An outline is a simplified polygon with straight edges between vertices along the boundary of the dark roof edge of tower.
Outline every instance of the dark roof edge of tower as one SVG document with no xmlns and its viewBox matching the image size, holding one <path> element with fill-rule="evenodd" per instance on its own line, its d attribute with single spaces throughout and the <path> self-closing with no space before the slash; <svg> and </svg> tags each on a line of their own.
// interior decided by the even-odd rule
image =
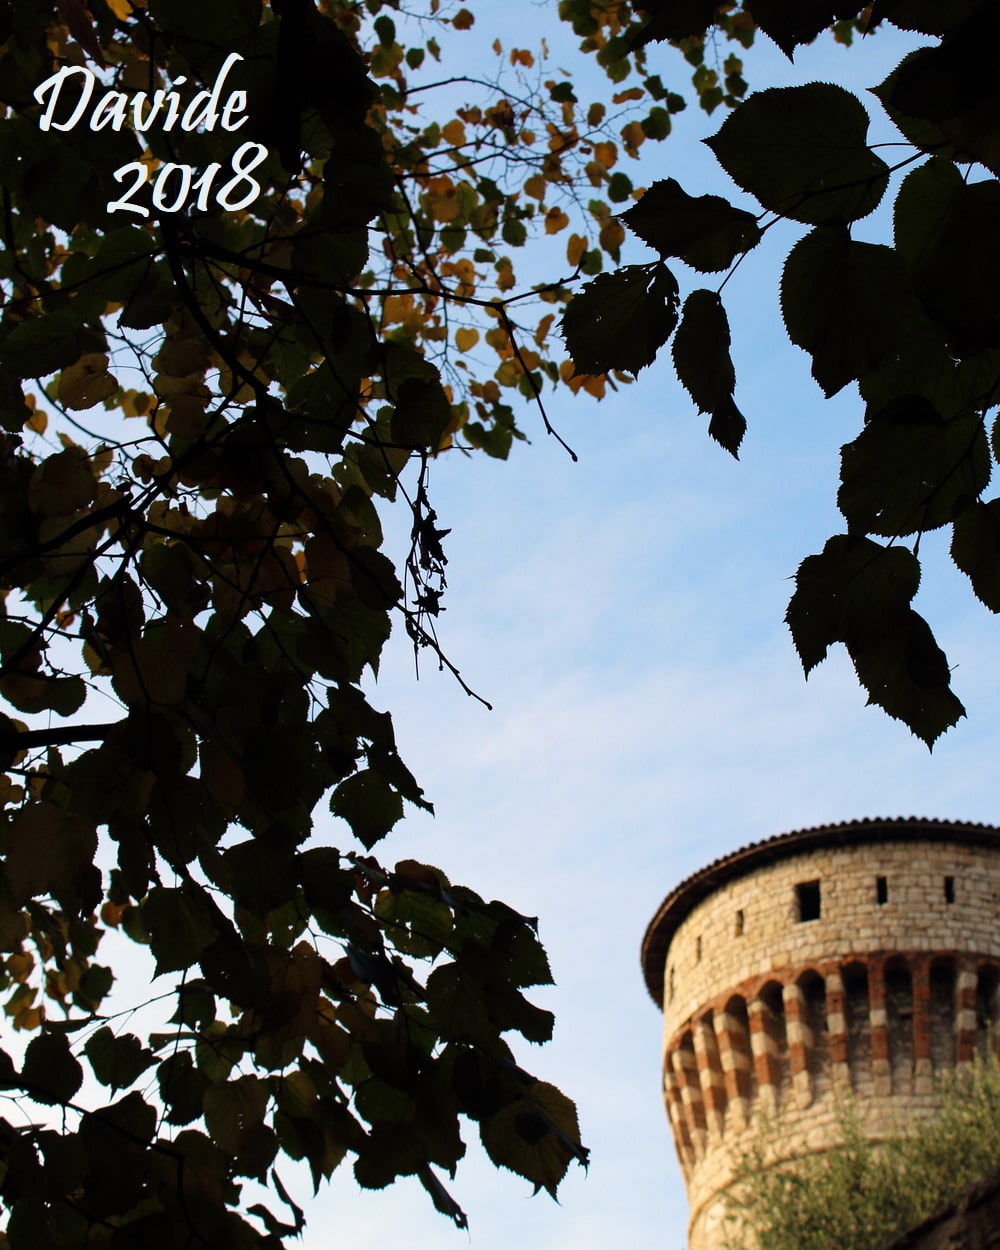
<svg viewBox="0 0 1000 1250">
<path fill-rule="evenodd" d="M 758 868 L 803 852 L 877 842 L 953 840 L 967 844 L 1000 847 L 1000 828 L 982 823 L 963 822 L 914 817 L 880 818 L 876 817 L 814 827 L 780 834 L 746 846 L 719 858 L 682 881 L 664 899 L 647 928 L 642 942 L 641 959 L 647 989 L 656 1004 L 662 1009 L 662 987 L 665 962 L 670 943 L 679 926 L 695 906 L 725 884 Z"/>
</svg>

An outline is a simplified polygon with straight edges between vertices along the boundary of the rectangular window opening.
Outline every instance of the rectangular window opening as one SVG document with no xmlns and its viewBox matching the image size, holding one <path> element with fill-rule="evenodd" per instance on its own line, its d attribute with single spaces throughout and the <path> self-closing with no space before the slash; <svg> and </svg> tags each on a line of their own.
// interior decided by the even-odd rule
<svg viewBox="0 0 1000 1250">
<path fill-rule="evenodd" d="M 876 900 L 879 905 L 883 905 L 887 903 L 888 899 L 888 889 L 887 878 L 879 875 L 876 879 Z"/>
<path fill-rule="evenodd" d="M 795 888 L 796 892 L 797 915 L 798 923 L 821 919 L 821 905 L 820 884 L 819 880 L 798 883 Z"/>
<path fill-rule="evenodd" d="M 700 962 L 702 957 L 702 937 L 699 935 L 696 940 L 696 949 L 695 956 L 696 962 Z"/>
<path fill-rule="evenodd" d="M 738 909 L 735 918 L 735 937 L 743 936 L 744 932 L 744 926 L 745 922 L 743 909 Z"/>
<path fill-rule="evenodd" d="M 955 899 L 955 880 L 953 876 L 944 876 L 944 892 L 945 902 L 950 905 L 954 903 Z"/>
</svg>

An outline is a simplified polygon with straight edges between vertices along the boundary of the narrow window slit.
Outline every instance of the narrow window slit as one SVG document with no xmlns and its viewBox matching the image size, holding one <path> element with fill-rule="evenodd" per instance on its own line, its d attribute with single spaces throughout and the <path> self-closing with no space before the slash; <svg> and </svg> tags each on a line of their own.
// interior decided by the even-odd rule
<svg viewBox="0 0 1000 1250">
<path fill-rule="evenodd" d="M 795 888 L 796 892 L 797 918 L 799 923 L 821 919 L 821 911 L 820 880 L 798 883 Z"/>
</svg>

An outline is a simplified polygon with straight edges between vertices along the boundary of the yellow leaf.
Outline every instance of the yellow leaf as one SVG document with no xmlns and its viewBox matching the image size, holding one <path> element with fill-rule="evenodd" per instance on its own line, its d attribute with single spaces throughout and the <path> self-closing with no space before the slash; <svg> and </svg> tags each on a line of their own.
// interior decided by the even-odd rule
<svg viewBox="0 0 1000 1250">
<path fill-rule="evenodd" d="M 569 218 L 565 212 L 555 206 L 547 212 L 545 219 L 545 234 L 553 234 L 558 232 L 569 225 Z"/>
<path fill-rule="evenodd" d="M 84 355 L 74 364 L 63 370 L 59 378 L 58 391 L 59 401 L 72 410 L 85 410 L 114 395 L 118 389 L 118 383 L 108 370 L 108 356 L 102 353 L 89 353 Z"/>
<path fill-rule="evenodd" d="M 540 201 L 544 198 L 547 184 L 546 180 L 541 174 L 536 174 L 526 180 L 524 186 L 524 190 L 526 194 Z"/>
<path fill-rule="evenodd" d="M 455 336 L 456 345 L 461 352 L 466 352 L 476 345 L 479 340 L 479 331 L 474 328 L 466 328 L 464 327 L 457 330 Z"/>
<path fill-rule="evenodd" d="M 617 252 L 625 238 L 624 228 L 615 220 L 611 220 L 601 230 L 599 236 L 600 245 L 606 251 L 613 254 Z"/>
<path fill-rule="evenodd" d="M 462 146 L 466 141 L 465 127 L 461 120 L 454 118 L 441 128 L 441 135 L 445 142 L 454 147 Z"/>
<path fill-rule="evenodd" d="M 133 5 L 132 0 L 106 0 L 107 5 L 117 17 L 123 20 L 127 19 L 132 16 L 133 8 L 141 7 L 140 4 Z"/>
<path fill-rule="evenodd" d="M 567 245 L 567 259 L 569 264 L 574 268 L 578 266 L 582 260 L 587 250 L 587 239 L 575 233 L 571 235 Z"/>
<path fill-rule="evenodd" d="M 609 169 L 613 167 L 617 159 L 617 148 L 615 144 L 611 142 L 600 142 L 594 146 L 594 154 L 595 158 L 605 169 Z"/>
<path fill-rule="evenodd" d="M 627 147 L 634 152 L 645 140 L 646 136 L 639 122 L 634 121 L 627 124 L 622 128 L 621 135 L 623 140 Z"/>
</svg>

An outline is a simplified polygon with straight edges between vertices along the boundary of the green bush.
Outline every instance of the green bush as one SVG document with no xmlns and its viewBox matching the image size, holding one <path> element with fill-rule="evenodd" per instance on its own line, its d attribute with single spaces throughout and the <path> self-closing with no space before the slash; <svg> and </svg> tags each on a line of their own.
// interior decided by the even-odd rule
<svg viewBox="0 0 1000 1250">
<path fill-rule="evenodd" d="M 826 1152 L 768 1167 L 768 1145 L 782 1129 L 780 1117 L 735 1161 L 736 1182 L 727 1194 L 728 1250 L 744 1250 L 752 1231 L 759 1246 L 770 1250 L 879 1250 L 932 1213 L 950 1204 L 970 1185 L 1000 1164 L 1000 1065 L 978 1061 L 941 1083 L 943 1107 L 936 1117 L 919 1120 L 907 1133 L 900 1128 L 878 1145 L 867 1140 L 860 1111 L 852 1100 L 837 1110 L 842 1143 Z"/>
</svg>

